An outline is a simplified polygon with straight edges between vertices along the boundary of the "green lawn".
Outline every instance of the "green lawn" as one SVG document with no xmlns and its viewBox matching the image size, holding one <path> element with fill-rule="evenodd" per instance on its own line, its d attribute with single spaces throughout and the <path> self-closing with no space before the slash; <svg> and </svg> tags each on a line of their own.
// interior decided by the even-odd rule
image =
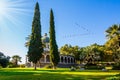
<svg viewBox="0 0 120 80">
<path fill-rule="evenodd" d="M 36 71 L 32 68 L 6 68 L 4 69 L 0 69 L 0 80 L 105 80 L 106 78 L 117 74 L 120 73 L 120 71 L 116 70 L 118 71 L 112 71 L 104 72 L 100 70 L 86 70 L 82 71 L 78 70 L 74 71 L 70 71 L 69 69 L 62 68 L 64 69 L 61 68 L 56 70 L 44 69 L 37 69 Z"/>
</svg>

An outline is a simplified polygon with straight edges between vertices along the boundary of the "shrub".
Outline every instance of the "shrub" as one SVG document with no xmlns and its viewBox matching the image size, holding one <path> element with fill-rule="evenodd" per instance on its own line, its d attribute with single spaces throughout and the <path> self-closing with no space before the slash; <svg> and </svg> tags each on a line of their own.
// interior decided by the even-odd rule
<svg viewBox="0 0 120 80">
<path fill-rule="evenodd" d="M 3 68 L 7 67 L 9 60 L 5 58 L 0 58 L 0 63 Z"/>
<path fill-rule="evenodd" d="M 120 70 L 120 63 L 113 65 L 113 70 Z"/>
<path fill-rule="evenodd" d="M 25 64 L 21 64 L 20 66 L 21 68 L 25 68 Z"/>
<path fill-rule="evenodd" d="M 86 66 L 85 64 L 85 69 L 95 70 L 96 69 L 103 69 L 104 67 L 105 66 L 100 66 L 96 64 L 87 64 Z"/>
<path fill-rule="evenodd" d="M 117 75 L 110 77 L 106 78 L 106 80 L 120 80 L 120 74 L 117 74 Z"/>
<path fill-rule="evenodd" d="M 0 64 L 3 68 L 7 67 L 7 66 L 9 62 L 10 57 L 9 56 L 5 56 L 1 51 L 0 53 Z"/>
<path fill-rule="evenodd" d="M 19 67 L 15 65 L 11 62 L 10 61 L 7 67 L 10 68 L 12 68 Z"/>
<path fill-rule="evenodd" d="M 82 67 L 79 66 L 75 66 L 76 69 L 79 69 L 82 68 Z M 70 68 L 72 67 L 72 66 Z M 73 66 L 74 67 L 74 66 Z"/>
<path fill-rule="evenodd" d="M 105 80 L 120 80 L 120 78 L 115 76 L 111 77 L 110 77 Z"/>
<path fill-rule="evenodd" d="M 72 66 L 71 66 L 70 70 L 73 71 L 77 70 L 76 69 L 76 67 Z"/>
<path fill-rule="evenodd" d="M 43 68 L 50 69 L 54 66 L 50 65 L 47 65 Z"/>
<path fill-rule="evenodd" d="M 0 70 L 2 68 L 1 64 L 0 66 Z"/>
</svg>

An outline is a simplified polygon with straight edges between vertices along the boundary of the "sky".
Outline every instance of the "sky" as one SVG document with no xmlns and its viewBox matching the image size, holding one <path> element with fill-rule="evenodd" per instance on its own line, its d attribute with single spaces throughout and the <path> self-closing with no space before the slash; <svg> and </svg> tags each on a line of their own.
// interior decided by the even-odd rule
<svg viewBox="0 0 120 80">
<path fill-rule="evenodd" d="M 88 46 L 95 43 L 102 45 L 106 42 L 105 32 L 108 28 L 114 24 L 120 24 L 120 0 L 0 0 L 0 52 L 2 52 L 7 56 L 20 55 L 22 58 L 22 63 L 25 63 L 25 55 L 27 54 L 28 48 L 25 47 L 26 37 L 31 34 L 32 22 L 34 14 L 34 8 L 37 1 L 39 2 L 41 17 L 42 35 L 44 35 L 44 33 L 49 33 L 49 27 L 50 9 L 52 8 L 54 13 L 55 23 L 56 37 L 57 43 L 59 48 L 64 45 L 66 44 L 70 44 L 74 46 L 77 45 L 80 47 L 83 47 Z"/>
</svg>

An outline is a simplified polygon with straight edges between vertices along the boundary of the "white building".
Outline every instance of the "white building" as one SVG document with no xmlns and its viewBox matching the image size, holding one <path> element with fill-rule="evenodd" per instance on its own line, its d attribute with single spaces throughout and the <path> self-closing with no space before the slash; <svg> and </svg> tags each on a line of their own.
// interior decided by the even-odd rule
<svg viewBox="0 0 120 80">
<path fill-rule="evenodd" d="M 50 60 L 50 56 L 49 49 L 50 51 L 49 42 L 49 36 L 48 38 L 47 33 L 45 33 L 45 34 L 42 38 L 42 42 L 44 45 L 44 51 L 41 58 L 38 62 L 37 66 L 39 67 L 39 65 L 43 67 L 46 65 L 47 65 L 51 64 Z M 75 60 L 73 56 L 67 55 L 61 55 L 60 53 L 60 61 L 58 65 L 58 67 L 69 67 L 74 65 L 75 64 Z M 29 62 L 27 56 L 26 57 L 26 66 L 29 67 L 33 67 L 34 66 L 32 62 Z"/>
</svg>

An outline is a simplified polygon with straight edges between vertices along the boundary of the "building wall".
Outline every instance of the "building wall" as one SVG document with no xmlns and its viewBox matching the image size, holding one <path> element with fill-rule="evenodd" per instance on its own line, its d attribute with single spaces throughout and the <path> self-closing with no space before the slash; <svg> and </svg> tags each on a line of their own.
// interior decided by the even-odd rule
<svg viewBox="0 0 120 80">
<path fill-rule="evenodd" d="M 60 56 L 60 61 L 58 65 L 58 67 L 69 67 L 74 65 L 75 64 L 75 60 L 73 56 L 61 55 Z M 42 67 L 47 66 L 45 65 L 50 65 L 51 64 L 50 59 L 50 54 L 48 53 L 43 53 L 42 58 L 41 57 L 40 61 L 38 61 L 37 67 L 41 66 Z M 35 65 L 33 63 L 28 61 L 27 56 L 26 59 L 26 67 L 33 67 Z M 40 66 L 40 64 L 41 64 L 41 65 Z"/>
<path fill-rule="evenodd" d="M 37 66 L 39 67 L 39 66 L 45 67 L 43 66 L 47 65 L 51 64 L 50 59 L 50 55 L 49 50 L 50 52 L 49 43 L 49 36 L 48 38 L 46 32 L 42 39 L 42 43 L 44 44 L 44 51 L 42 55 L 42 57 L 38 62 Z M 64 67 L 62 66 L 67 67 L 68 67 L 75 64 L 75 60 L 73 56 L 64 55 L 60 55 L 60 61 L 58 65 L 60 67 Z M 28 61 L 28 57 L 26 55 L 26 67 L 32 67 L 35 65 L 33 63 Z M 40 64 L 41 64 L 42 65 L 40 65 Z"/>
</svg>

